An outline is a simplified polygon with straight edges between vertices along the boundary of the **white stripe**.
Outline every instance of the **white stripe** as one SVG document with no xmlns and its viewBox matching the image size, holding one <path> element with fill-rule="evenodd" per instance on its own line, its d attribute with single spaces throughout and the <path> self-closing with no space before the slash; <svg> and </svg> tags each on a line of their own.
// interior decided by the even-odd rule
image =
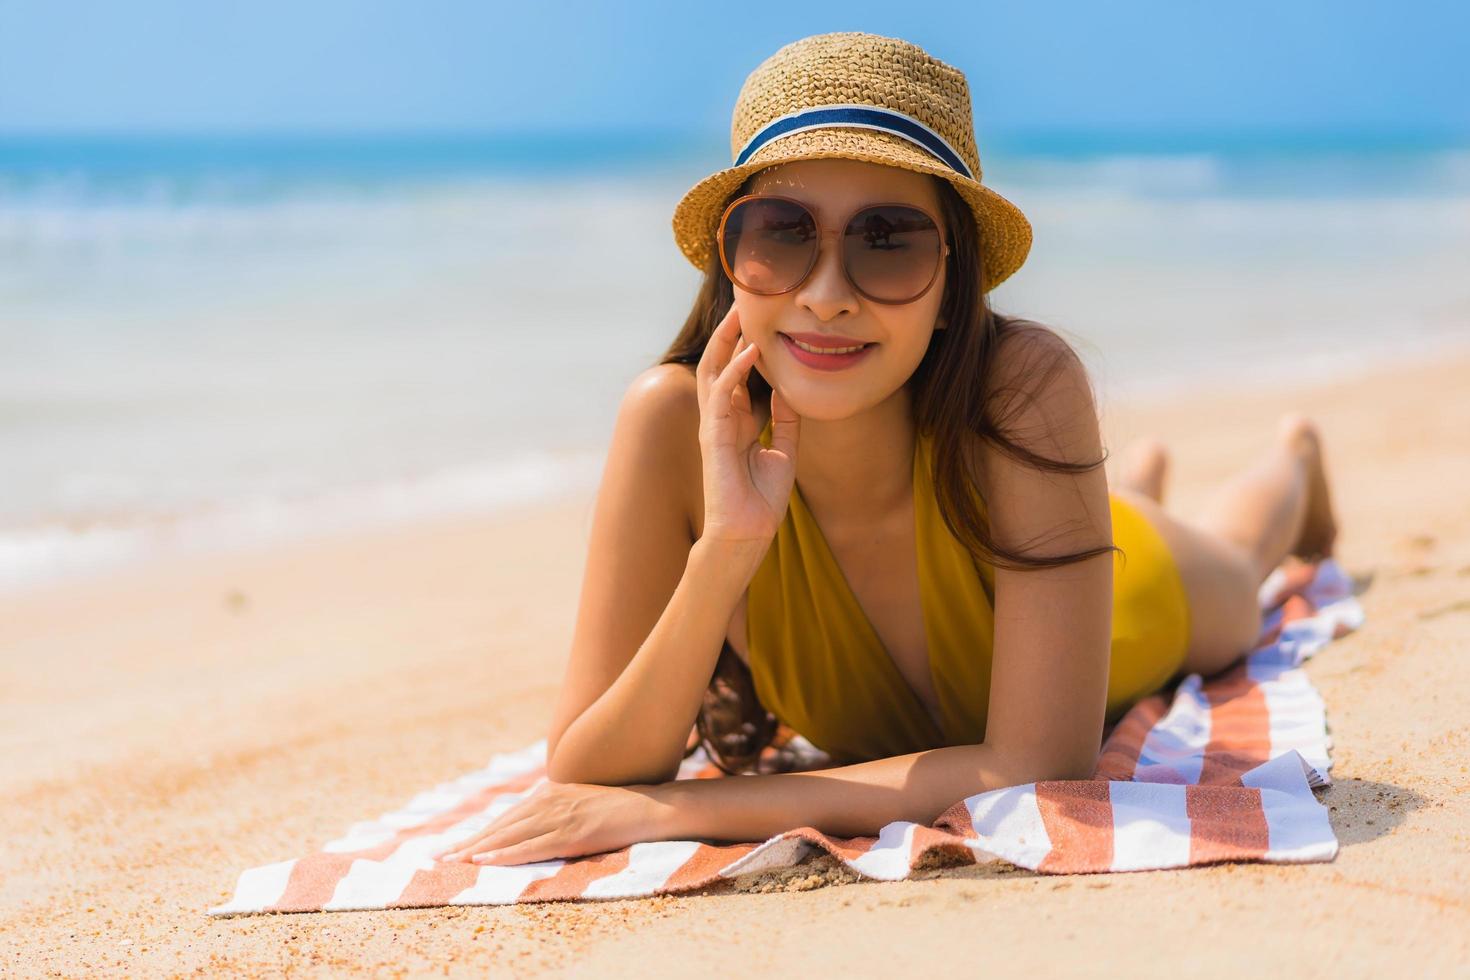
<svg viewBox="0 0 1470 980">
<path fill-rule="evenodd" d="M 1279 565 L 1271 571 L 1258 588 L 1257 599 L 1259 605 L 1266 608 L 1276 605 L 1275 598 L 1283 585 L 1286 577 L 1285 567 Z"/>
<path fill-rule="evenodd" d="M 352 861 L 347 874 L 338 882 L 331 898 L 322 906 L 323 910 L 349 910 L 382 909 L 401 896 L 417 872 L 428 869 L 428 861 L 380 861 L 359 859 Z"/>
<path fill-rule="evenodd" d="M 1282 668 L 1274 664 L 1251 661 L 1247 668 L 1248 675 L 1261 689 L 1268 708 L 1270 744 L 1268 758 L 1273 759 L 1289 750 L 1299 752 L 1317 773 L 1316 783 L 1330 785 L 1328 773 L 1331 763 L 1329 754 L 1330 738 L 1326 729 L 1325 706 L 1319 694 L 1303 670 L 1299 668 Z"/>
<path fill-rule="evenodd" d="M 698 841 L 659 841 L 638 843 L 630 847 L 627 867 L 616 873 L 593 881 L 581 892 L 584 898 L 607 898 L 646 895 L 663 886 L 670 876 L 686 863 L 700 846 Z"/>
<path fill-rule="evenodd" d="M 520 865 L 501 866 L 489 865 L 481 867 L 475 883 L 454 896 L 447 904 L 452 905 L 489 905 L 512 904 L 518 901 L 529 885 L 536 881 L 552 877 L 565 865 L 567 861 L 557 859 Z"/>
<path fill-rule="evenodd" d="M 1113 816 L 1113 833 L 1114 849 L 1112 871 L 1123 871 L 1180 867 L 1189 865 L 1191 824 L 1187 814 L 1186 787 L 1179 785 L 1155 784 L 1113 781 L 1108 784 Z"/>
<path fill-rule="evenodd" d="M 1179 686 L 1169 710 L 1150 730 L 1145 738 L 1133 776 L 1133 781 L 1178 784 L 1198 782 L 1211 732 L 1211 707 L 1202 691 L 1200 675 L 1191 673 Z"/>
<path fill-rule="evenodd" d="M 767 870 L 772 868 L 793 866 L 798 863 L 810 852 L 825 849 L 798 836 L 787 837 L 783 835 L 776 835 L 719 870 L 719 875 L 728 878 Z"/>
<path fill-rule="evenodd" d="M 877 840 L 869 850 L 855 859 L 843 862 L 860 873 L 881 880 L 901 880 L 907 877 L 911 870 L 910 858 L 914 833 L 919 825 L 909 821 L 894 821 L 881 828 Z"/>
<path fill-rule="evenodd" d="M 467 841 L 541 786 L 546 780 L 543 776 L 521 791 L 493 795 L 483 809 L 471 813 L 438 833 L 405 837 L 389 856 L 400 853 L 408 846 L 420 847 L 425 855 L 461 841 Z M 389 818 L 355 825 L 348 835 L 328 843 L 322 848 L 325 853 L 354 853 L 378 847 L 401 835 L 403 828 L 393 826 Z M 415 821 L 414 827 L 427 821 Z M 461 798 L 455 805 L 463 803 Z"/>
<path fill-rule="evenodd" d="M 1041 816 L 1034 783 L 1023 785 L 990 791 L 970 797 L 965 800 L 973 828 L 980 840 L 964 842 L 975 852 L 1002 858 L 1034 871 L 1051 852 L 1052 844 Z"/>
<path fill-rule="evenodd" d="M 1260 789 L 1269 835 L 1268 860 L 1286 862 L 1331 860 L 1337 854 L 1338 842 L 1330 824 L 1327 808 L 1317 801 L 1307 781 L 1307 761 L 1294 751 L 1285 753 L 1247 772 L 1242 778 L 1243 784 Z"/>
<path fill-rule="evenodd" d="M 240 875 L 234 896 L 228 903 L 208 909 L 207 914 L 215 916 L 235 913 L 260 911 L 278 902 L 285 893 L 296 858 L 247 870 Z"/>
<path fill-rule="evenodd" d="M 325 844 L 323 851 L 329 853 L 347 853 L 379 846 L 403 830 L 424 825 L 491 786 L 511 781 L 545 764 L 547 740 L 543 738 L 520 750 L 495 755 L 485 767 L 439 784 L 431 789 L 415 795 L 407 804 L 376 819 L 353 823 L 344 836 Z"/>
</svg>

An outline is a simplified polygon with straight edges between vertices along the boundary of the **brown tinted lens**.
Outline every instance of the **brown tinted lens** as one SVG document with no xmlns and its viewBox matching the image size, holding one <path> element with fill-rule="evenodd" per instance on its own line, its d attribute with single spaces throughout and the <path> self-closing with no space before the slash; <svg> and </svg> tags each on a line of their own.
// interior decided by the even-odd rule
<svg viewBox="0 0 1470 980">
<path fill-rule="evenodd" d="M 753 198 L 740 202 L 729 214 L 724 225 L 723 254 L 727 269 L 735 283 L 748 291 L 760 293 L 778 293 L 793 287 L 803 278 L 810 267 L 818 247 L 816 228 L 811 213 L 795 202 L 771 198 Z"/>
<path fill-rule="evenodd" d="M 941 250 L 941 235 L 934 222 L 920 209 L 900 205 L 880 205 L 860 211 L 847 226 L 843 241 L 846 266 L 855 285 L 871 297 L 882 301 L 899 302 L 913 299 L 927 287 L 937 273 Z"/>
</svg>

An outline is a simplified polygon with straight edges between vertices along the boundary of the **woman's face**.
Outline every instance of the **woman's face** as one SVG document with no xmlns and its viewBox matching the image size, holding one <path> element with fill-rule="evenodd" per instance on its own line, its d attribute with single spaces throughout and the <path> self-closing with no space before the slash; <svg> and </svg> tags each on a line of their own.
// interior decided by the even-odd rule
<svg viewBox="0 0 1470 980">
<path fill-rule="evenodd" d="M 840 159 L 817 159 L 782 164 L 756 176 L 750 193 L 782 195 L 800 201 L 814 213 L 824 233 L 818 259 L 808 278 L 793 291 L 768 297 L 734 287 L 734 298 L 744 335 L 760 347 L 756 367 L 801 417 L 829 420 L 851 417 L 887 399 L 911 377 L 928 348 L 946 286 L 945 262 L 931 288 L 920 298 L 904 305 L 877 304 L 855 291 L 842 271 L 838 225 L 866 204 L 899 202 L 920 206 L 937 218 L 942 214 L 937 188 L 929 175 L 866 162 Z M 793 352 L 789 333 L 852 338 L 839 343 L 825 342 L 814 346 L 847 346 L 853 341 L 875 343 L 853 364 L 840 370 L 823 370 L 803 363 Z"/>
</svg>

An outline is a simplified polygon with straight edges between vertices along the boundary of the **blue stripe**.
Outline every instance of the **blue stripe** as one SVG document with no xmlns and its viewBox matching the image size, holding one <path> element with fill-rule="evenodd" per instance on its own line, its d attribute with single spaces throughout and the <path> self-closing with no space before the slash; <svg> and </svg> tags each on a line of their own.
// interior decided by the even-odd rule
<svg viewBox="0 0 1470 980">
<path fill-rule="evenodd" d="M 855 125 L 887 131 L 913 142 L 931 153 L 965 177 L 973 179 L 973 175 L 964 160 L 942 139 L 907 115 L 883 108 L 818 107 L 799 112 L 772 122 L 753 136 L 735 159 L 734 166 L 740 166 L 762 147 L 773 140 L 797 130 L 823 126 Z"/>
</svg>

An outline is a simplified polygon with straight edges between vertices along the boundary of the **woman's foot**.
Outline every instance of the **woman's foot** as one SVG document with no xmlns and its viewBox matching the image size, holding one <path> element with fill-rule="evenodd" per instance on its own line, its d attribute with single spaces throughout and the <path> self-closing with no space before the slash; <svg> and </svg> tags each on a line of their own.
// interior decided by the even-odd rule
<svg viewBox="0 0 1470 980">
<path fill-rule="evenodd" d="M 1332 556 L 1338 527 L 1333 514 L 1323 456 L 1321 436 L 1316 424 L 1304 414 L 1292 412 L 1282 417 L 1278 425 L 1278 437 L 1284 446 L 1301 457 L 1307 467 L 1307 502 L 1300 533 L 1289 553 L 1304 561 L 1314 562 Z"/>
<path fill-rule="evenodd" d="M 1126 451 L 1119 474 L 1120 481 L 1123 486 L 1145 495 L 1162 504 L 1169 459 L 1167 447 L 1158 438 L 1146 437 L 1135 441 Z"/>
</svg>

